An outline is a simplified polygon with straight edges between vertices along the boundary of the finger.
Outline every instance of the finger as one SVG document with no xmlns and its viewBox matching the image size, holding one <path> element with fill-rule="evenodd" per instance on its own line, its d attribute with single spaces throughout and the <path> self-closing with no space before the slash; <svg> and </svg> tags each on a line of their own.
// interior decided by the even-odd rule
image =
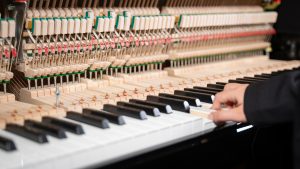
<svg viewBox="0 0 300 169">
<path fill-rule="evenodd" d="M 244 113 L 243 111 L 243 107 L 242 105 L 236 108 L 225 110 L 221 110 L 214 112 L 213 112 L 211 116 L 214 122 L 217 123 L 228 121 L 242 122 L 246 122 L 246 118 Z"/>
<path fill-rule="evenodd" d="M 214 101 L 212 107 L 212 109 L 217 110 L 221 109 L 222 104 L 231 103 L 235 103 L 236 101 L 235 91 L 222 91 L 224 92 L 217 93 L 215 96 Z"/>
</svg>

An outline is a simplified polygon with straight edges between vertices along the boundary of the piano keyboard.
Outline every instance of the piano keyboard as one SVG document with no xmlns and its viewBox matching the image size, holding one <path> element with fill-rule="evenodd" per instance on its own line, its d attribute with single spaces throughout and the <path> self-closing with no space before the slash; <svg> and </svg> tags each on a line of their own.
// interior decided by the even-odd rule
<svg viewBox="0 0 300 169">
<path fill-rule="evenodd" d="M 28 1 L 18 0 L 7 9 L 11 12 L 1 11 L 0 30 L 0 113 L 0 168 L 71 168 L 100 167 L 133 157 L 199 136 L 204 136 L 219 129 L 210 118 L 211 108 L 215 94 L 221 91 L 227 83 L 238 83 L 247 84 L 260 83 L 283 72 L 299 68 L 299 61 L 271 61 L 266 57 L 271 50 L 270 37 L 276 33 L 273 26 L 277 18 L 277 12 L 264 11 L 258 0 L 246 2 L 239 0 L 233 1 L 211 1 L 195 0 L 191 1 L 173 0 L 162 1 L 156 0 L 122 0 L 118 1 L 110 0 L 101 1 L 97 0 L 32 0 Z M 240 124 L 229 122 L 224 126 L 239 126 Z"/>
<path fill-rule="evenodd" d="M 161 93 L 156 96 L 147 96 L 146 100 L 130 99 L 129 102 L 117 102 L 117 104 L 104 104 L 103 110 L 86 108 L 82 112 L 68 111 L 65 118 L 59 118 L 46 116 L 42 118 L 41 122 L 33 120 L 25 120 L 24 125 L 12 124 L 6 124 L 6 129 L 0 132 L 0 148 L 4 150 L 0 152 L 2 168 L 77 168 L 95 165 L 101 166 L 126 158 L 194 137 L 198 135 L 202 135 L 212 131 L 216 126 L 208 117 L 213 110 L 210 109 L 213 95 L 222 90 L 226 83 L 222 82 L 217 82 L 213 84 L 207 84 L 207 87 L 196 86 L 182 90 L 174 91 L 174 94 Z M 272 77 L 291 70 L 285 70 L 268 73 L 257 74 L 251 77 L 238 78 L 227 81 L 244 84 L 259 83 Z M 292 69 L 297 71 L 300 67 Z"/>
</svg>

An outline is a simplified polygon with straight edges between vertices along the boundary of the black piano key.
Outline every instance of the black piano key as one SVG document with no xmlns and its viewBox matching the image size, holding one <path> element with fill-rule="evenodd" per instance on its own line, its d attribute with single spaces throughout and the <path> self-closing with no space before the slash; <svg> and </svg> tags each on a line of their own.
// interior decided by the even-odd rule
<svg viewBox="0 0 300 169">
<path fill-rule="evenodd" d="M 213 91 L 202 89 L 198 89 L 188 88 L 184 88 L 184 91 L 188 91 L 195 92 L 205 93 L 209 94 L 214 95 L 219 92 Z"/>
<path fill-rule="evenodd" d="M 269 79 L 271 76 L 260 74 L 262 75 L 254 75 L 254 77 L 263 78 Z"/>
<path fill-rule="evenodd" d="M 116 114 L 101 110 L 97 110 L 88 108 L 83 108 L 83 114 L 90 114 L 101 117 L 106 118 L 110 121 L 109 122 L 119 125 L 123 125 L 126 124 L 123 116 L 121 115 Z"/>
<path fill-rule="evenodd" d="M 9 132 L 13 133 L 22 137 L 23 137 L 41 144 L 49 142 L 48 141 L 48 140 L 46 136 L 47 135 L 43 133 L 38 130 L 35 129 L 27 126 L 23 126 L 15 124 L 6 124 L 6 126 L 5 130 Z"/>
<path fill-rule="evenodd" d="M 249 79 L 245 78 L 238 78 L 235 80 L 242 80 L 251 82 L 255 83 L 259 82 L 263 82 L 264 80 L 253 79 L 247 78 Z"/>
<path fill-rule="evenodd" d="M 26 126 L 30 126 L 28 127 L 34 128 L 42 132 L 52 136 L 60 139 L 67 138 L 65 131 L 61 128 L 50 124 L 42 123 L 37 121 L 31 120 L 25 120 L 24 125 Z"/>
<path fill-rule="evenodd" d="M 188 102 L 184 100 L 180 99 L 168 98 L 169 97 L 158 96 L 148 95 L 147 98 L 147 100 L 155 102 L 169 104 L 172 108 L 172 109 L 184 112 L 188 112 L 190 111 L 190 107 Z"/>
<path fill-rule="evenodd" d="M 84 134 L 84 131 L 81 125 L 79 124 L 74 123 L 60 119 L 58 119 L 53 117 L 45 116 L 47 117 L 43 117 L 42 120 L 43 123 L 51 124 L 51 125 L 59 127 L 64 129 L 65 130 L 75 134 L 80 135 Z"/>
<path fill-rule="evenodd" d="M 257 77 L 246 77 L 248 76 L 244 77 L 244 79 L 250 79 L 254 80 L 263 81 L 267 80 L 269 78 Z"/>
<path fill-rule="evenodd" d="M 161 113 L 164 113 L 169 114 L 173 112 L 173 111 L 170 105 L 163 103 L 159 103 L 146 100 L 130 99 L 129 102 L 142 104 L 151 106 L 156 107 L 160 110 Z"/>
<path fill-rule="evenodd" d="M 164 93 L 160 93 L 159 96 L 167 97 L 172 98 L 186 100 L 191 106 L 200 107 L 201 107 L 201 103 L 199 99 L 198 98 L 186 96 L 178 95 Z"/>
<path fill-rule="evenodd" d="M 103 118 L 89 114 L 82 114 L 72 111 L 68 111 L 67 114 L 66 118 L 72 119 L 72 120 L 84 123 L 90 125 L 100 128 L 105 129 L 109 128 L 109 121 L 105 118 Z"/>
<path fill-rule="evenodd" d="M 224 90 L 222 89 L 215 88 L 203 87 L 199 86 L 195 86 L 192 88 L 198 89 L 202 89 L 211 91 L 220 92 Z"/>
<path fill-rule="evenodd" d="M 264 73 L 260 74 L 267 77 L 271 77 L 275 75 L 272 74 Z"/>
<path fill-rule="evenodd" d="M 120 106 L 109 104 L 104 104 L 103 109 L 104 110 L 112 113 L 121 114 L 126 116 L 131 117 L 142 120 L 146 120 L 147 118 L 146 112 L 144 110 L 133 108 L 126 107 L 124 106 Z"/>
<path fill-rule="evenodd" d="M 225 85 L 217 84 L 207 84 L 207 87 L 211 88 L 222 89 L 223 90 Z"/>
<path fill-rule="evenodd" d="M 272 75 L 277 75 L 287 72 L 291 71 L 287 69 L 283 69 L 285 70 L 280 70 L 271 72 Z"/>
<path fill-rule="evenodd" d="M 300 67 L 296 67 L 292 68 L 293 71 L 298 70 L 300 70 Z"/>
<path fill-rule="evenodd" d="M 13 151 L 17 149 L 16 148 L 15 144 L 11 139 L 3 137 L 4 136 L 0 136 L 0 149 L 2 149 L 9 152 L 9 151 Z"/>
<path fill-rule="evenodd" d="M 233 83 L 246 84 L 250 84 L 254 82 L 243 80 L 228 80 L 229 83 Z"/>
<path fill-rule="evenodd" d="M 201 102 L 210 103 L 212 103 L 212 96 L 214 95 L 210 94 L 197 92 L 198 93 L 194 92 L 188 91 L 175 90 L 174 93 L 174 94 L 193 97 L 199 98 Z"/>
<path fill-rule="evenodd" d="M 216 84 L 222 85 L 226 85 L 228 83 L 222 82 L 216 82 Z"/>
<path fill-rule="evenodd" d="M 158 108 L 151 106 L 135 103 L 121 102 L 117 102 L 117 105 L 128 107 L 130 107 L 140 109 L 145 111 L 147 115 L 150 115 L 156 117 L 160 116 L 160 112 Z"/>
</svg>

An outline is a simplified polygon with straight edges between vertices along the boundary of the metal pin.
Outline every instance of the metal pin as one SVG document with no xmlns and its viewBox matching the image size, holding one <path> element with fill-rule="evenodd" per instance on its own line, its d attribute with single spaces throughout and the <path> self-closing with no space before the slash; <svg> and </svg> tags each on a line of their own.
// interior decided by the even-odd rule
<svg viewBox="0 0 300 169">
<path fill-rule="evenodd" d="M 72 83 L 76 82 L 75 81 L 75 74 L 72 74 Z"/>
<path fill-rule="evenodd" d="M 43 79 L 44 78 L 39 79 L 41 80 L 41 87 L 44 88 Z"/>
<path fill-rule="evenodd" d="M 67 82 L 65 83 L 69 84 L 69 75 L 66 75 L 66 80 Z"/>
<path fill-rule="evenodd" d="M 103 70 L 100 70 L 100 79 L 104 78 L 103 77 Z"/>
<path fill-rule="evenodd" d="M 80 74 L 78 74 L 78 80 L 79 84 L 81 79 Z"/>
<path fill-rule="evenodd" d="M 28 79 L 27 81 L 28 85 L 28 90 L 31 90 L 31 83 L 29 82 L 32 82 Z"/>
<path fill-rule="evenodd" d="M 59 103 L 60 91 L 57 85 L 56 88 L 56 92 L 55 90 L 56 98 L 56 107 L 60 106 L 59 105 Z"/>
<path fill-rule="evenodd" d="M 50 87 L 50 77 L 47 78 L 48 87 Z"/>
<path fill-rule="evenodd" d="M 89 72 L 89 76 L 91 77 L 88 78 L 92 79 L 92 72 Z"/>
<path fill-rule="evenodd" d="M 4 94 L 6 94 L 7 90 L 7 84 L 5 83 L 3 84 L 4 90 Z"/>
<path fill-rule="evenodd" d="M 54 85 L 57 86 L 57 77 L 55 75 L 54 80 Z"/>
<path fill-rule="evenodd" d="M 118 73 L 118 68 L 115 68 L 115 77 L 117 77 Z"/>
<path fill-rule="evenodd" d="M 37 79 L 35 79 L 35 89 L 37 89 Z"/>
<path fill-rule="evenodd" d="M 113 74 L 113 70 L 114 69 L 110 68 L 110 73 L 111 77 Z"/>
<path fill-rule="evenodd" d="M 62 76 L 60 76 L 60 84 L 62 87 L 62 80 L 63 80 Z"/>
</svg>

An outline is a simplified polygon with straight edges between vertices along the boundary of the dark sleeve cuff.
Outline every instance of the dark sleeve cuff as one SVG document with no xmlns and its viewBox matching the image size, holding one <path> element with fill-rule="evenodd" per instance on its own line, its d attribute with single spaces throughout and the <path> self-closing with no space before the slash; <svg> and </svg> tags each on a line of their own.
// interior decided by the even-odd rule
<svg viewBox="0 0 300 169">
<path fill-rule="evenodd" d="M 259 105 L 257 97 L 259 97 L 259 94 L 257 93 L 259 89 L 260 88 L 255 85 L 249 85 L 246 90 L 245 92 L 244 99 L 244 110 L 247 121 L 251 123 L 252 124 L 256 124 L 258 120 L 260 117 L 259 109 Z"/>
<path fill-rule="evenodd" d="M 291 122 L 293 118 L 293 114 L 299 111 L 299 103 L 297 103 L 300 88 L 299 87 L 300 72 L 293 73 L 287 73 L 280 76 L 276 76 L 266 81 L 259 83 L 255 83 L 248 86 L 245 92 L 244 99 L 244 110 L 247 121 L 255 125 L 275 124 L 280 123 Z"/>
</svg>

